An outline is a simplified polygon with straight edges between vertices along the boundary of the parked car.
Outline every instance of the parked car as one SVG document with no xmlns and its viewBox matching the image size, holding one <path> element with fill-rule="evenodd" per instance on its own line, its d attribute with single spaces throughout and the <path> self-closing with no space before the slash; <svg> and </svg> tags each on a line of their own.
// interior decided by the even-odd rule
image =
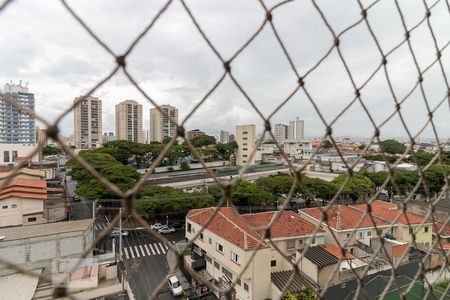
<svg viewBox="0 0 450 300">
<path fill-rule="evenodd" d="M 184 223 L 178 222 L 176 222 L 172 224 L 172 227 L 176 229 L 176 230 L 180 230 L 184 229 L 184 225 L 185 227 Z"/>
<path fill-rule="evenodd" d="M 160 223 L 156 223 L 151 225 L 151 229 L 159 230 L 163 225 Z"/>
<path fill-rule="evenodd" d="M 183 289 L 178 279 L 175 275 L 169 275 L 168 278 L 168 287 L 171 292 L 172 292 L 173 296 L 178 296 L 182 294 L 183 290 Z"/>
<path fill-rule="evenodd" d="M 171 233 L 175 232 L 175 228 L 174 227 L 170 227 L 169 229 L 169 227 L 164 225 L 164 226 L 161 227 L 158 231 L 158 233 L 167 234 L 167 233 Z"/>
<path fill-rule="evenodd" d="M 124 230 L 120 231 L 121 230 L 113 230 L 110 236 L 113 237 L 119 237 L 120 235 L 124 236 L 128 236 L 129 232 Z"/>
</svg>

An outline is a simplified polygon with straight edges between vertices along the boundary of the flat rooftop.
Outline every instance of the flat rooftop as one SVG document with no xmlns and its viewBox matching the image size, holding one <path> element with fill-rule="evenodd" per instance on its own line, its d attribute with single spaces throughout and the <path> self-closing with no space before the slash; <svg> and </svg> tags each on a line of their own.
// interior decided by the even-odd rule
<svg viewBox="0 0 450 300">
<path fill-rule="evenodd" d="M 86 219 L 84 220 L 80 220 L 60 222 L 42 224 L 23 226 L 12 227 L 4 228 L 0 228 L 0 237 L 4 236 L 3 240 L 0 242 L 0 246 L 2 242 L 31 238 L 72 232 L 83 231 L 87 230 L 92 224 L 92 219 Z"/>
</svg>

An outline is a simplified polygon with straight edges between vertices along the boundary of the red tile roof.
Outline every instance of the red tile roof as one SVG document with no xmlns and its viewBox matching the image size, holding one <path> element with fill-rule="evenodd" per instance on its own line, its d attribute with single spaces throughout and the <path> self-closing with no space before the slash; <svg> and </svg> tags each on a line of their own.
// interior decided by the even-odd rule
<svg viewBox="0 0 450 300">
<path fill-rule="evenodd" d="M 321 247 L 329 253 L 338 259 L 354 259 L 356 258 L 351 254 L 346 251 L 345 252 L 345 256 L 342 258 L 342 253 L 339 247 L 336 246 L 332 244 L 325 244 L 321 245 L 318 245 Z"/>
<path fill-rule="evenodd" d="M 350 207 L 346 205 L 333 205 L 326 211 L 327 219 L 326 223 L 331 227 L 337 230 L 342 230 L 358 228 L 362 228 L 378 226 L 389 225 L 390 223 L 374 216 L 372 221 L 372 218 L 368 215 L 363 216 L 364 213 L 356 209 Z M 301 212 L 310 216 L 318 221 L 322 220 L 322 212 L 325 209 L 318 207 L 314 208 L 306 208 L 301 210 Z"/>
<path fill-rule="evenodd" d="M 429 223 L 425 218 L 419 215 L 412 213 L 407 212 L 403 214 L 403 211 L 398 209 L 396 204 L 380 200 L 376 200 L 371 203 L 371 207 L 372 215 L 377 216 L 381 218 L 389 220 L 391 222 L 395 221 L 398 217 L 397 223 L 406 225 L 411 224 L 419 224 L 425 221 L 425 223 Z M 367 204 L 358 204 L 350 206 L 361 211 L 367 211 Z"/>
<path fill-rule="evenodd" d="M 7 186 L 0 191 L 0 200 L 11 197 L 15 197 L 31 199 L 35 199 L 46 200 L 47 198 L 47 192 L 46 181 L 38 179 L 18 178 L 14 178 L 9 182 Z"/>
<path fill-rule="evenodd" d="M 212 207 L 211 208 L 197 209 L 190 210 L 186 218 L 202 226 L 206 226 L 208 230 L 225 239 L 231 243 L 236 245 L 243 249 L 253 250 L 257 249 L 259 241 L 263 238 L 254 230 L 249 225 L 242 217 L 237 214 L 230 208 L 226 207 L 220 208 L 218 212 L 207 226 L 206 225 L 208 221 L 214 214 L 216 208 Z M 259 248 L 265 248 L 269 247 L 263 241 Z"/>
<path fill-rule="evenodd" d="M 450 224 L 445 224 L 441 222 L 436 222 L 437 233 L 438 231 L 441 237 L 443 237 L 450 236 Z M 434 225 L 433 228 L 433 233 L 436 234 L 436 230 Z"/>
<path fill-rule="evenodd" d="M 283 211 L 275 223 L 271 227 L 270 233 L 272 238 L 292 237 L 299 236 L 303 236 L 311 234 L 315 232 L 317 225 L 314 224 L 306 220 L 293 211 Z M 268 226 L 276 212 L 274 211 L 259 213 L 242 215 L 243 218 L 251 225 L 259 228 Z M 319 227 L 316 233 L 321 233 L 325 231 Z"/>
<path fill-rule="evenodd" d="M 263 239 L 262 235 L 262 230 L 257 231 L 258 228 L 267 226 L 276 212 L 275 211 L 260 213 L 239 215 L 231 208 L 224 207 L 219 210 L 217 214 L 206 228 L 210 231 L 243 249 L 253 250 L 257 248 L 258 243 Z M 316 225 L 304 219 L 294 212 L 290 211 L 283 211 L 278 220 L 271 226 L 271 237 L 278 238 L 300 236 L 311 234 L 316 230 Z M 194 209 L 189 212 L 187 216 L 188 219 L 200 225 L 205 226 L 210 217 L 214 214 L 216 208 L 206 208 L 202 209 Z M 268 247 L 264 241 L 261 245 L 262 249 Z M 319 228 L 318 234 L 325 231 Z"/>
</svg>

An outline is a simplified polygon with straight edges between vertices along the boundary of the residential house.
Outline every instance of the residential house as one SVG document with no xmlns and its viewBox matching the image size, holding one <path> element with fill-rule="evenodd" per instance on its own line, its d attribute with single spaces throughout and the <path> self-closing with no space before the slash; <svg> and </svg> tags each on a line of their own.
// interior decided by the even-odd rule
<svg viewBox="0 0 450 300">
<path fill-rule="evenodd" d="M 327 243 L 345 247 L 348 251 L 353 252 L 355 246 L 370 246 L 370 239 L 375 236 L 384 234 L 391 231 L 392 227 L 388 221 L 366 214 L 366 213 L 346 205 L 333 205 L 327 210 L 321 207 L 311 208 L 307 208 L 299 210 L 301 216 L 315 224 L 319 224 L 326 232 L 325 237 Z M 323 220 L 323 213 L 326 217 L 326 221 Z"/>
<path fill-rule="evenodd" d="M 398 226 L 393 226 L 393 235 L 395 239 L 408 242 L 412 244 L 413 240 L 412 236 L 414 235 L 415 242 L 417 246 L 432 247 L 432 222 L 424 217 L 410 212 L 404 212 L 400 208 L 399 210 L 396 204 L 387 202 L 380 200 L 375 200 L 370 204 L 372 217 L 373 216 Z M 350 207 L 361 212 L 367 211 L 367 204 L 357 204 L 355 205 L 351 205 Z"/>
<path fill-rule="evenodd" d="M 298 215 L 290 211 L 281 212 L 271 226 L 270 235 L 264 235 L 264 230 L 275 216 L 276 212 L 270 212 L 240 215 L 231 208 L 208 208 L 191 210 L 186 217 L 186 238 L 194 244 L 194 263 L 204 259 L 206 272 L 215 285 L 226 290 L 232 282 L 236 283 L 232 293 L 233 299 L 266 299 L 271 297 L 272 293 L 270 282 L 272 273 L 274 272 L 292 269 L 292 265 L 284 259 L 282 255 L 275 249 L 274 244 L 285 255 L 291 256 L 295 254 L 295 249 L 300 248 L 307 242 L 324 243 L 324 231 L 310 222 L 305 220 Z M 272 242 L 268 241 L 270 236 Z"/>
</svg>

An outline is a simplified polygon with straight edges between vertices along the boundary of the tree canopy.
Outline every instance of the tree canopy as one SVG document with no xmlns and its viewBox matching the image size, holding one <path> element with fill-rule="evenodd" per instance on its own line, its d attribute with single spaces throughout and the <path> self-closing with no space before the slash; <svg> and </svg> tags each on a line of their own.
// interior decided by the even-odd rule
<svg viewBox="0 0 450 300">
<path fill-rule="evenodd" d="M 79 153 L 81 157 L 103 176 L 110 181 L 118 186 L 123 191 L 130 189 L 139 177 L 139 174 L 132 167 L 123 165 L 115 159 L 110 154 L 91 151 L 83 151 Z M 71 169 L 70 174 L 74 180 L 78 182 L 78 186 L 76 190 L 77 194 L 88 199 L 98 199 L 117 198 L 109 189 L 105 187 L 79 164 L 73 159 L 67 163 Z"/>
<path fill-rule="evenodd" d="M 199 135 L 201 136 L 196 136 L 191 139 L 191 142 L 194 147 L 201 147 L 205 146 L 212 145 L 216 144 L 216 138 L 213 136 L 203 135 Z"/>
<path fill-rule="evenodd" d="M 406 147 L 404 144 L 397 141 L 393 139 L 389 139 L 381 142 L 380 145 L 381 148 L 384 152 L 392 154 L 401 154 L 405 152 L 406 148 Z"/>
<path fill-rule="evenodd" d="M 57 155 L 62 153 L 62 149 L 60 147 L 53 145 L 48 145 L 42 148 L 42 153 L 44 156 L 53 155 Z"/>
</svg>

